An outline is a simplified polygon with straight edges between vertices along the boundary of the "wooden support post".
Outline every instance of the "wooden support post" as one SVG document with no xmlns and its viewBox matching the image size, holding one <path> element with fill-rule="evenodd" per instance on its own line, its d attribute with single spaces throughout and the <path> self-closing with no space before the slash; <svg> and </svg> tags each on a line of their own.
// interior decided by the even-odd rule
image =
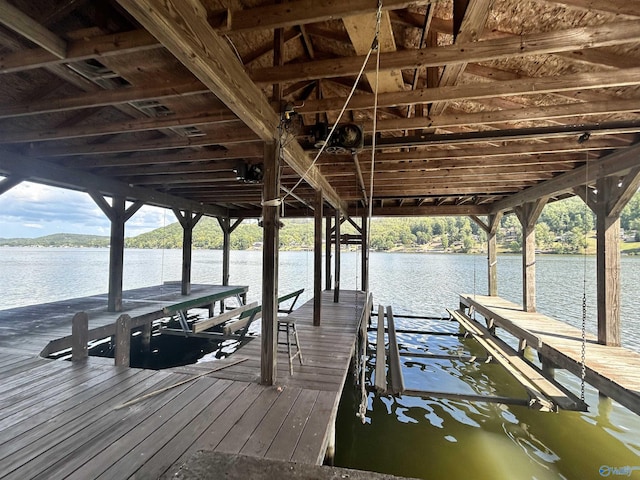
<svg viewBox="0 0 640 480">
<path fill-rule="evenodd" d="M 330 429 L 327 433 L 328 437 L 328 441 L 324 460 L 323 465 L 333 466 L 335 461 L 336 437 L 336 426 L 335 424 L 336 420 L 332 419 L 329 426 Z"/>
<path fill-rule="evenodd" d="M 472 215 L 471 218 L 473 220 L 486 232 L 487 236 L 488 286 L 488 294 L 491 296 L 498 296 L 497 279 L 497 244 L 496 237 L 497 233 L 503 213 L 501 213 L 489 215 L 486 223 L 476 216 Z"/>
<path fill-rule="evenodd" d="M 341 214 L 339 210 L 336 210 L 335 219 L 335 230 L 334 234 L 335 238 L 335 248 L 334 285 L 334 303 L 339 303 L 340 287 L 340 249 L 341 243 L 340 238 L 341 224 L 340 220 Z"/>
<path fill-rule="evenodd" d="M 263 211 L 263 261 L 262 284 L 262 323 L 261 338 L 262 342 L 261 355 L 261 382 L 266 385 L 273 385 L 276 380 L 277 354 L 278 266 L 279 244 L 279 211 L 280 176 L 279 159 L 275 142 L 264 142 L 264 162 L 263 195 L 264 200 Z"/>
<path fill-rule="evenodd" d="M 223 232 L 223 251 L 222 274 L 222 285 L 225 286 L 229 285 L 230 269 L 230 251 L 231 235 L 231 231 L 229 227 L 229 219 L 224 219 L 218 218 L 221 227 Z"/>
<path fill-rule="evenodd" d="M 313 322 L 314 326 L 319 326 L 321 322 L 322 288 L 322 238 L 323 204 L 323 195 L 321 190 L 317 190 L 316 195 L 314 209 L 314 301 Z"/>
<path fill-rule="evenodd" d="M 596 180 L 596 188 L 597 194 L 584 187 L 574 189 L 575 193 L 579 195 L 596 214 L 597 244 L 597 302 L 598 324 L 598 343 L 613 346 L 621 346 L 620 325 L 620 252 L 619 248 L 620 228 L 620 214 L 625 206 L 637 191 L 640 186 L 640 168 L 634 168 L 623 177 L 604 177 Z"/>
<path fill-rule="evenodd" d="M 325 237 L 325 290 L 331 290 L 332 286 L 332 261 L 331 263 L 332 244 L 331 240 L 332 236 L 332 218 L 329 214 L 326 218 Z"/>
<path fill-rule="evenodd" d="M 126 314 L 121 314 L 116 321 L 115 350 L 115 365 L 128 367 L 130 364 L 130 354 L 131 332 L 131 317 Z"/>
<path fill-rule="evenodd" d="M 109 281 L 108 302 L 108 311 L 113 312 L 118 312 L 122 310 L 122 291 L 124 259 L 124 246 L 125 224 L 124 214 L 125 212 L 125 197 L 114 197 L 112 206 L 113 218 L 111 218 L 110 245 Z"/>
<path fill-rule="evenodd" d="M 124 253 L 124 245 L 125 223 L 143 205 L 143 201 L 136 201 L 126 209 L 126 199 L 122 196 L 114 196 L 110 205 L 100 193 L 95 191 L 89 191 L 88 193 L 109 219 L 111 223 L 109 279 L 108 308 L 108 312 L 117 312 L 122 311 L 122 288 Z"/>
<path fill-rule="evenodd" d="M 189 295 L 191 292 L 191 274 L 192 254 L 193 232 L 193 225 L 189 223 L 189 224 L 183 226 L 182 264 L 181 291 L 182 295 Z M 192 212 L 186 210 L 185 215 L 191 218 Z"/>
<path fill-rule="evenodd" d="M 598 324 L 598 342 L 605 345 L 620 346 L 620 259 L 619 244 L 620 230 L 620 216 L 609 216 L 601 209 L 600 200 L 601 196 L 606 201 L 607 194 L 600 182 L 598 182 L 598 188 L 597 237 L 597 302 Z"/>
<path fill-rule="evenodd" d="M 152 326 L 152 322 L 148 322 L 143 325 L 141 331 L 141 352 L 146 354 L 151 352 L 151 348 Z"/>
<path fill-rule="evenodd" d="M 540 355 L 541 369 L 545 377 L 553 379 L 555 375 L 555 370 L 558 366 L 551 360 L 548 357 Z"/>
<path fill-rule="evenodd" d="M 487 246 L 488 250 L 488 255 L 487 259 L 488 263 L 488 294 L 491 296 L 498 296 L 497 265 L 497 243 L 496 239 L 498 230 L 502 216 L 502 212 L 498 214 L 493 214 L 488 216 L 488 224 L 489 228 L 487 232 L 487 238 L 488 242 Z"/>
<path fill-rule="evenodd" d="M 527 348 L 527 340 L 524 338 L 520 338 L 522 339 L 519 339 L 518 349 L 518 353 L 522 356 L 524 356 L 526 348 Z"/>
<path fill-rule="evenodd" d="M 230 217 L 216 217 L 221 229 L 223 233 L 223 250 L 222 273 L 222 285 L 226 286 L 229 285 L 230 271 L 231 234 L 242 222 L 242 218 L 238 219 L 232 224 Z M 224 313 L 225 304 L 223 300 L 220 303 L 220 312 Z M 214 307 L 212 304 L 211 311 L 213 312 Z M 211 316 L 213 316 L 212 312 Z"/>
<path fill-rule="evenodd" d="M 182 268 L 181 291 L 182 295 L 189 295 L 191 290 L 191 274 L 192 252 L 192 247 L 193 229 L 203 215 L 201 213 L 194 215 L 192 211 L 188 210 L 182 211 L 178 209 L 173 209 L 173 210 L 183 229 L 182 264 Z"/>
<path fill-rule="evenodd" d="M 514 210 L 522 226 L 522 257 L 523 273 L 523 310 L 527 312 L 536 312 L 536 306 L 535 262 L 535 225 L 547 201 L 546 197 L 533 202 L 529 202 L 515 208 Z"/>
<path fill-rule="evenodd" d="M 79 312 L 74 315 L 72 322 L 72 361 L 77 361 L 82 360 L 88 357 L 88 315 L 84 312 Z"/>
<path fill-rule="evenodd" d="M 369 224 L 369 218 L 366 212 L 362 216 L 361 237 L 362 235 L 361 252 L 361 290 L 368 293 L 369 285 L 369 240 L 368 236 Z"/>
</svg>

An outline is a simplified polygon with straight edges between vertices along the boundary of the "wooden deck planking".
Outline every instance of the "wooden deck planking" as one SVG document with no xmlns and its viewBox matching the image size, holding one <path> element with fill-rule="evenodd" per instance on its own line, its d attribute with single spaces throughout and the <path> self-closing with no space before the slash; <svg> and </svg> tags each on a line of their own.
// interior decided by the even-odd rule
<svg viewBox="0 0 640 480">
<path fill-rule="evenodd" d="M 39 359 L 23 355 L 15 361 L 0 348 L 0 360 L 15 367 L 13 374 L 6 374 L 5 381 L 12 386 L 7 395 L 0 396 L 0 478 L 147 478 L 170 477 L 189 456 L 201 449 L 240 453 L 279 459 L 318 463 L 323 459 L 355 342 L 357 322 L 354 293 L 342 291 L 340 304 L 332 304 L 332 292 L 323 293 L 323 326 L 312 327 L 312 300 L 299 308 L 296 314 L 305 364 L 294 363 L 294 376 L 289 376 L 286 354 L 279 354 L 277 386 L 267 387 L 259 384 L 259 338 L 236 352 L 248 360 L 198 378 L 194 377 L 210 370 L 212 365 L 204 363 L 167 371 L 158 371 L 118 368 L 93 358 L 77 363 Z M 193 381 L 122 409 L 115 408 L 128 400 L 188 378 Z"/>
<path fill-rule="evenodd" d="M 93 457 L 67 478 L 82 480 L 89 478 L 125 478 L 147 461 L 147 455 L 162 446 L 174 432 L 184 427 L 193 416 L 197 416 L 208 403 L 208 399 L 218 390 L 218 380 L 202 377 L 197 381 L 166 392 L 151 399 L 154 405 L 155 412 L 143 416 L 137 415 L 134 420 L 139 423 L 115 434 L 111 431 L 107 434 L 116 440 L 106 443 L 107 447 L 98 455 Z M 147 409 L 146 402 L 138 406 L 139 409 Z"/>
<path fill-rule="evenodd" d="M 111 381 L 105 381 L 92 392 L 92 397 L 87 394 L 75 399 L 73 406 L 69 400 L 67 410 L 52 416 L 50 411 L 44 411 L 32 417 L 29 422 L 19 424 L 20 429 L 12 429 L 10 441 L 1 445 L 2 454 L 0 460 L 17 464 L 17 458 L 15 457 L 3 460 L 8 456 L 16 452 L 26 458 L 30 458 L 46 451 L 52 443 L 63 440 L 83 428 L 86 416 L 103 409 L 111 408 L 109 403 L 113 398 L 127 393 L 134 394 L 137 389 L 144 389 L 157 383 L 157 379 L 150 379 L 153 373 L 132 370 L 128 376 L 120 375 Z M 5 432 L 0 432 L 0 436 L 5 436 Z"/>
<path fill-rule="evenodd" d="M 212 399 L 208 407 L 195 417 L 182 429 L 167 439 L 166 443 L 157 451 L 133 474 L 134 478 L 146 479 L 159 478 L 175 464 L 179 465 L 179 459 L 186 459 L 185 452 L 189 450 L 192 445 L 219 416 L 224 415 L 225 410 L 242 395 L 249 385 L 248 383 L 219 380 L 218 385 L 220 387 L 219 394 Z"/>
<path fill-rule="evenodd" d="M 117 441 L 128 431 L 134 428 L 143 420 L 180 391 L 178 390 L 165 395 L 150 399 L 146 404 L 146 408 L 135 408 L 122 411 L 112 409 L 121 402 L 117 397 L 110 402 L 109 408 L 105 411 L 96 411 L 82 417 L 73 434 L 60 441 L 56 438 L 51 438 L 53 444 L 41 455 L 28 462 L 24 467 L 12 473 L 7 479 L 31 478 L 39 479 L 64 478 L 78 470 L 85 471 L 85 463 L 94 458 L 103 458 L 105 448 Z M 166 386 L 171 380 L 164 376 L 160 378 L 153 376 L 142 386 L 131 390 L 132 393 L 141 394 Z M 88 470 L 83 478 L 94 478 Z"/>
<path fill-rule="evenodd" d="M 475 305 L 476 311 L 484 316 L 490 315 L 499 327 L 503 328 L 519 338 L 527 338 L 529 346 L 538 350 L 540 354 L 556 363 L 560 367 L 566 369 L 579 377 L 581 369 L 581 361 L 582 339 L 580 330 L 565 323 L 535 312 L 523 312 L 520 306 L 499 297 L 464 295 L 460 295 L 461 302 L 470 305 Z M 640 354 L 621 347 L 612 347 L 598 344 L 596 336 L 586 333 L 586 381 L 606 395 L 614 399 L 637 414 L 640 413 Z"/>
</svg>

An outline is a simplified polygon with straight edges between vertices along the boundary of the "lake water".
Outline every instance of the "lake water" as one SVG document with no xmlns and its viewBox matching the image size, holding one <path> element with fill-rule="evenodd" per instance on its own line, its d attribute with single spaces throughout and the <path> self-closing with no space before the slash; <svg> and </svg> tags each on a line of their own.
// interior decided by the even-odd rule
<svg viewBox="0 0 640 480">
<path fill-rule="evenodd" d="M 600 399 L 594 388 L 585 389 L 590 412 L 541 413 L 526 408 L 457 400 L 369 395 L 365 425 L 354 414 L 360 401 L 359 391 L 348 386 L 343 396 L 338 422 L 336 461 L 339 465 L 423 478 L 470 479 L 581 479 L 625 476 L 640 479 L 640 418 L 616 403 Z M 370 288 L 376 303 L 394 306 L 394 313 L 443 316 L 446 307 L 458 307 L 458 293 L 486 293 L 486 257 L 476 255 L 406 254 L 370 253 Z M 108 249 L 0 248 L 0 309 L 101 293 L 107 290 Z M 595 257 L 537 256 L 537 310 L 579 327 L 582 316 L 582 296 L 586 290 L 588 330 L 596 333 Z M 498 365 L 403 357 L 405 378 L 408 388 L 522 397 L 523 392 Z M 124 289 L 155 285 L 180 278 L 182 252 L 175 250 L 125 250 Z M 635 305 L 640 277 L 640 257 L 622 257 L 622 297 L 623 345 L 640 352 L 640 323 Z M 313 252 L 281 252 L 279 288 L 282 293 L 305 287 L 304 300 L 310 298 L 313 287 Z M 437 351 L 450 354 L 483 354 L 472 340 L 451 336 L 400 335 L 401 348 L 406 351 Z M 234 251 L 231 255 L 231 284 L 249 285 L 249 301 L 260 300 L 261 251 Z M 521 304 L 521 257 L 499 256 L 499 295 Z M 221 283 L 222 257 L 221 251 L 193 251 L 193 283 Z M 354 290 L 360 283 L 360 253 L 342 252 L 341 287 Z M 450 329 L 452 324 L 435 321 L 403 320 L 402 326 L 423 329 Z M 581 388 L 576 377 L 558 371 L 558 378 L 576 392 Z"/>
</svg>

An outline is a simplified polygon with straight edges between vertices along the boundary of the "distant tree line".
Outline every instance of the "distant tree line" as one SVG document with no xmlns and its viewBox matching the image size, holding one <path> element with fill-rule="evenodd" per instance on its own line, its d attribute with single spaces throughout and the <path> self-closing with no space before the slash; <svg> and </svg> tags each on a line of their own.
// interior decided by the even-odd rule
<svg viewBox="0 0 640 480">
<path fill-rule="evenodd" d="M 468 217 L 429 217 L 425 218 L 374 218 L 371 223 L 371 249 L 379 251 L 408 250 L 432 250 L 462 252 L 471 252 L 483 250 L 486 244 L 486 233 Z M 544 252 L 561 253 L 581 253 L 593 235 L 595 227 L 595 216 L 578 197 L 574 197 L 546 205 L 536 225 L 536 248 Z M 182 227 L 176 222 L 167 226 L 125 240 L 125 247 L 132 248 L 174 249 L 182 247 Z M 109 237 L 63 234 L 57 234 L 35 239 L 0 239 L 0 245 L 67 246 L 84 246 L 101 247 L 108 246 Z M 280 229 L 280 246 L 284 249 L 312 249 L 314 240 L 313 221 L 308 219 L 285 219 L 285 227 Z M 199 249 L 221 249 L 223 245 L 223 234 L 216 219 L 203 217 L 193 230 L 193 247 Z M 231 236 L 231 249 L 242 250 L 260 247 L 262 240 L 262 229 L 256 220 L 246 220 L 235 229 Z M 516 252 L 522 249 L 522 233 L 520 224 L 516 216 L 512 214 L 502 217 L 497 236 L 498 243 L 503 250 Z M 640 241 L 640 194 L 636 194 L 621 213 L 621 228 L 625 231 L 627 239 Z M 345 221 L 341 229 L 342 233 L 355 233 L 354 227 Z"/>
</svg>

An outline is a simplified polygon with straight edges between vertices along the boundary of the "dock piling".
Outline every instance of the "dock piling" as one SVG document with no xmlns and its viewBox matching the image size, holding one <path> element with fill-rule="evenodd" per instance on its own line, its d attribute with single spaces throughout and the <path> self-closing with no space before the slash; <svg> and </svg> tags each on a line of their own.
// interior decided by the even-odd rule
<svg viewBox="0 0 640 480">
<path fill-rule="evenodd" d="M 77 312 L 72 319 L 72 361 L 79 361 L 88 357 L 88 316 L 86 312 Z"/>
<path fill-rule="evenodd" d="M 131 324 L 131 317 L 126 314 L 121 314 L 116 321 L 116 327 L 115 358 L 115 365 L 128 367 L 130 363 Z"/>
</svg>

